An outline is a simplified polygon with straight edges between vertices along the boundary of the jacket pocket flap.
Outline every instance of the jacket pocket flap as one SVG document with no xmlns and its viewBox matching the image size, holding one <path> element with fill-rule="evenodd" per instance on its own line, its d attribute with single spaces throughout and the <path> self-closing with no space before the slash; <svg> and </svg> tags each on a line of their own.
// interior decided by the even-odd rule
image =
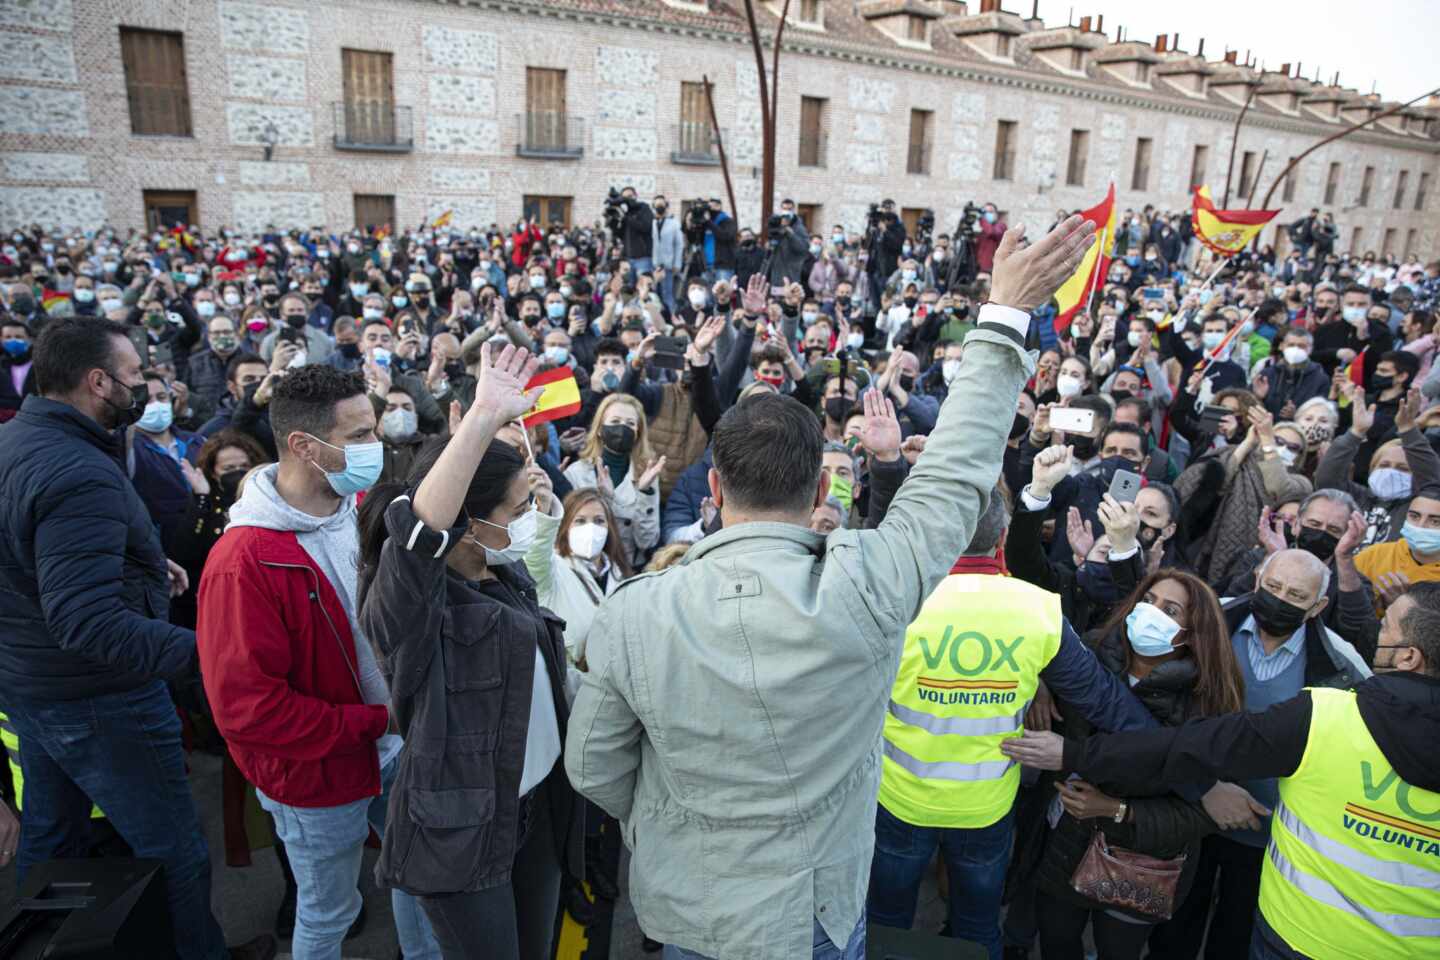
<svg viewBox="0 0 1440 960">
<path fill-rule="evenodd" d="M 752 575 L 735 575 L 724 579 L 719 587 L 716 599 L 721 600 L 755 597 L 760 595 L 761 589 L 758 576 Z"/>
<path fill-rule="evenodd" d="M 409 793 L 411 819 L 423 827 L 450 829 L 482 825 L 493 819 L 495 801 L 494 790 L 487 788 L 466 788 L 464 789 L 436 790 L 411 789 Z"/>
<path fill-rule="evenodd" d="M 493 642 L 493 633 L 504 610 L 500 603 L 469 604 L 458 608 L 460 624 L 456 624 L 456 610 L 446 609 L 443 621 L 442 631 L 455 642 L 463 646 L 471 646 L 482 640 Z"/>
</svg>

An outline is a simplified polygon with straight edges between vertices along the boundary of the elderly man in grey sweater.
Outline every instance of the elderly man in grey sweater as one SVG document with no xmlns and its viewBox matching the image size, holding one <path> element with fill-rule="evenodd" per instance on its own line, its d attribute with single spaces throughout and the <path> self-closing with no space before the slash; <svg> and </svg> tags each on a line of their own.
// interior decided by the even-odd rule
<svg viewBox="0 0 1440 960">
<path fill-rule="evenodd" d="M 1023 250 L 1024 227 L 1009 230 L 996 258 L 991 296 L 967 341 L 964 362 L 924 453 L 878 529 L 817 534 L 806 528 L 814 507 L 827 499 L 828 480 L 821 472 L 822 437 L 812 414 L 787 397 L 754 397 L 731 409 L 716 429 L 710 486 L 725 528 L 693 547 L 679 566 L 627 582 L 600 607 L 590 635 L 589 665 L 570 720 L 565 763 L 574 787 L 619 819 L 631 852 L 630 893 L 643 931 L 668 945 L 674 956 L 792 960 L 801 956 L 854 958 L 863 955 L 865 897 L 873 848 L 882 725 L 907 625 L 965 547 L 997 478 L 1019 391 L 1034 367 L 1023 346 L 1031 309 L 1043 304 L 1075 268 L 1092 239 L 1094 227 L 1074 216 Z"/>
</svg>

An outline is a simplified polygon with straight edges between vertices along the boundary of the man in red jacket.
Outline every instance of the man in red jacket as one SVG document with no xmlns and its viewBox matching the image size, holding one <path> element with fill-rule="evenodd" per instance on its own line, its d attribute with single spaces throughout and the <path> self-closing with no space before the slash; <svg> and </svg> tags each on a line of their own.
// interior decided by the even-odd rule
<svg viewBox="0 0 1440 960">
<path fill-rule="evenodd" d="M 231 508 L 230 525 L 209 556 L 201 584 L 197 634 L 205 686 L 216 720 L 234 759 L 273 818 L 296 877 L 298 893 L 292 952 L 296 960 L 338 960 L 344 937 L 363 903 L 356 887 L 365 840 L 371 827 L 383 834 L 388 789 L 396 770 L 402 739 L 390 732 L 389 691 L 373 652 L 355 621 L 358 543 L 355 496 L 377 480 L 384 459 L 363 377 L 325 365 L 307 365 L 287 374 L 274 387 L 269 412 L 280 460 L 248 476 L 242 498 Z M 407 893 L 391 892 L 399 940 L 406 958 L 439 958 L 438 947 L 417 904 Z"/>
<path fill-rule="evenodd" d="M 981 226 L 976 242 L 976 262 L 979 272 L 988 273 L 992 271 L 995 254 L 1000 242 L 1008 228 L 1006 222 L 999 217 L 998 209 L 994 203 L 984 203 Z"/>
</svg>

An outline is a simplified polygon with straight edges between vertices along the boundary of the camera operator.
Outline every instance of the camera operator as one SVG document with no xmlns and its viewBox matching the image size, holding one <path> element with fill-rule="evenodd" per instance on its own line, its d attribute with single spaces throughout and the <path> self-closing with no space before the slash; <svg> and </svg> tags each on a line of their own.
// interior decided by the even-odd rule
<svg viewBox="0 0 1440 960">
<path fill-rule="evenodd" d="M 617 238 L 622 242 L 624 258 L 630 262 L 635 275 L 652 272 L 654 243 L 653 228 L 654 217 L 650 206 L 639 201 L 633 187 L 625 187 L 616 198 L 613 186 L 606 205 L 618 208 L 620 216 Z"/>
<path fill-rule="evenodd" d="M 705 230 L 704 248 L 705 262 L 716 280 L 734 280 L 737 270 L 737 224 L 734 218 L 724 212 L 720 198 L 709 199 L 709 216 Z"/>
<path fill-rule="evenodd" d="M 769 253 L 769 269 L 767 275 L 773 291 L 777 291 L 792 282 L 800 282 L 803 276 L 803 269 L 809 254 L 808 234 L 793 209 L 793 203 L 782 201 L 781 211 L 771 215 L 766 227 L 766 237 Z"/>
<path fill-rule="evenodd" d="M 878 210 L 872 207 L 870 221 L 867 227 L 866 246 L 869 253 L 869 273 L 878 278 L 888 278 L 896 271 L 906 238 L 906 231 L 895 210 L 893 199 L 884 199 Z"/>
<path fill-rule="evenodd" d="M 669 214 L 668 200 L 662 195 L 657 195 L 653 201 L 654 219 L 652 229 L 652 243 L 654 264 L 660 295 L 668 311 L 672 314 L 676 311 L 674 292 L 685 266 L 684 262 L 686 243 L 678 218 Z"/>
<path fill-rule="evenodd" d="M 766 255 L 766 247 L 757 240 L 756 233 L 747 227 L 738 231 L 739 240 L 735 260 L 735 273 L 734 280 L 737 287 L 742 288 L 748 285 L 749 278 L 763 267 Z"/>
</svg>

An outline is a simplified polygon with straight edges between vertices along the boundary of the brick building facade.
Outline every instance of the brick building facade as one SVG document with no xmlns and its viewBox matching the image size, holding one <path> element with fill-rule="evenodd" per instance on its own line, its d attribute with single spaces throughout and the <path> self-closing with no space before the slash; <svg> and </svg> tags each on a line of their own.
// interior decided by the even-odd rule
<svg viewBox="0 0 1440 960">
<path fill-rule="evenodd" d="M 205 227 L 339 226 L 391 213 L 402 227 L 452 209 L 457 227 L 512 221 L 526 208 L 592 222 L 611 184 L 682 198 L 725 195 L 696 85 L 710 78 L 743 224 L 758 220 L 760 132 L 756 72 L 740 0 L 128 0 L 0 0 L 0 223 L 141 226 L 153 211 L 189 211 Z M 912 213 L 929 206 L 948 230 L 965 202 L 993 200 L 1015 221 L 1047 225 L 1057 209 L 1089 206 L 1114 179 L 1123 206 L 1186 207 L 1192 181 L 1224 189 L 1233 122 L 1253 83 L 1258 89 L 1236 146 L 1232 198 L 1264 167 L 1258 199 L 1286 161 L 1316 140 L 1389 105 L 1347 90 L 1172 50 L 1167 43 L 1114 42 L 1098 30 L 1053 26 L 995 9 L 995 0 L 792 0 L 780 72 L 777 193 L 794 198 L 817 225 L 861 226 L 867 204 L 888 195 Z M 1435 256 L 1440 107 L 1408 110 L 1310 156 L 1277 197 L 1290 221 L 1314 205 L 1336 213 L 1341 247 Z M 777 24 L 778 1 L 756 2 L 766 33 Z"/>
</svg>

